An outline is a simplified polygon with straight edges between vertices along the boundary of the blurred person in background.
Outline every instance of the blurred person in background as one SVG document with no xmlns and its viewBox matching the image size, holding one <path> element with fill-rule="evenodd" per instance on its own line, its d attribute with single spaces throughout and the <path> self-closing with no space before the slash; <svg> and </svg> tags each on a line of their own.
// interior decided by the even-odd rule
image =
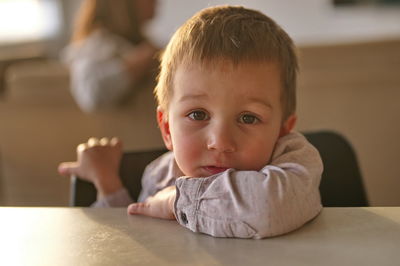
<svg viewBox="0 0 400 266">
<path fill-rule="evenodd" d="M 158 50 L 144 34 L 143 26 L 155 16 L 157 0 L 84 0 L 80 8 L 76 21 L 71 43 L 63 51 L 63 60 L 69 65 L 71 76 L 71 85 L 72 93 L 79 107 L 86 112 L 100 111 L 121 105 L 125 101 L 133 96 L 135 91 L 147 82 L 149 89 L 153 87 L 157 65 L 156 54 Z"/>
</svg>

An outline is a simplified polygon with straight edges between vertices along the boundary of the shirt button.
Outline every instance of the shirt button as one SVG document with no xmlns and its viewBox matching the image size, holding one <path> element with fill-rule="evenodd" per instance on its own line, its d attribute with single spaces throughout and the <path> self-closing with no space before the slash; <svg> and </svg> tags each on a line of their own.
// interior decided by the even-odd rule
<svg viewBox="0 0 400 266">
<path fill-rule="evenodd" d="M 188 222 L 186 214 L 182 212 L 180 215 L 181 221 L 185 224 L 189 223 Z"/>
</svg>

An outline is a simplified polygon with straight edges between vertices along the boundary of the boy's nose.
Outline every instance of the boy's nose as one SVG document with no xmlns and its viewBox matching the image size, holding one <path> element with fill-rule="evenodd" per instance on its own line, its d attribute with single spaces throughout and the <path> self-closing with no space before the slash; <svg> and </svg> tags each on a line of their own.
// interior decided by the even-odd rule
<svg viewBox="0 0 400 266">
<path fill-rule="evenodd" d="M 226 125 L 216 125 L 210 130 L 207 145 L 207 149 L 212 150 L 214 150 L 220 152 L 232 152 L 236 151 L 236 144 L 234 138 L 234 134 L 233 129 Z"/>
</svg>

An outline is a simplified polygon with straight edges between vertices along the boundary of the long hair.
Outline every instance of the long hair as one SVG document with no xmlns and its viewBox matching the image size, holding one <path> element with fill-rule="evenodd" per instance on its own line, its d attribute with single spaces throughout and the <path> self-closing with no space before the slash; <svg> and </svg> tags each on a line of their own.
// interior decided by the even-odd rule
<svg viewBox="0 0 400 266">
<path fill-rule="evenodd" d="M 77 18 L 75 21 L 74 30 L 72 38 L 72 42 L 82 41 L 96 29 L 103 28 L 128 40 L 134 44 L 140 43 L 144 38 L 141 32 L 139 23 L 135 9 L 135 3 L 131 0 L 85 0 L 80 7 Z"/>
</svg>

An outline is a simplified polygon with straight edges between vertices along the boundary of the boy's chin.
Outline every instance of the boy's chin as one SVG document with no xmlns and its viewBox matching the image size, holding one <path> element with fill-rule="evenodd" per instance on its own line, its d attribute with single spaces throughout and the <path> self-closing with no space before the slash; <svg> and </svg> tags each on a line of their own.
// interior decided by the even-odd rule
<svg viewBox="0 0 400 266">
<path fill-rule="evenodd" d="M 207 167 L 202 167 L 195 172 L 193 172 L 190 174 L 185 176 L 188 176 L 194 178 L 205 178 L 218 174 L 222 173 L 229 169 L 230 168 L 219 167 L 209 166 L 205 166 Z"/>
<path fill-rule="evenodd" d="M 230 168 L 223 167 L 209 166 L 205 166 L 207 167 L 203 167 L 204 173 L 205 171 L 208 175 L 209 176 L 221 173 L 229 169 Z"/>
</svg>

